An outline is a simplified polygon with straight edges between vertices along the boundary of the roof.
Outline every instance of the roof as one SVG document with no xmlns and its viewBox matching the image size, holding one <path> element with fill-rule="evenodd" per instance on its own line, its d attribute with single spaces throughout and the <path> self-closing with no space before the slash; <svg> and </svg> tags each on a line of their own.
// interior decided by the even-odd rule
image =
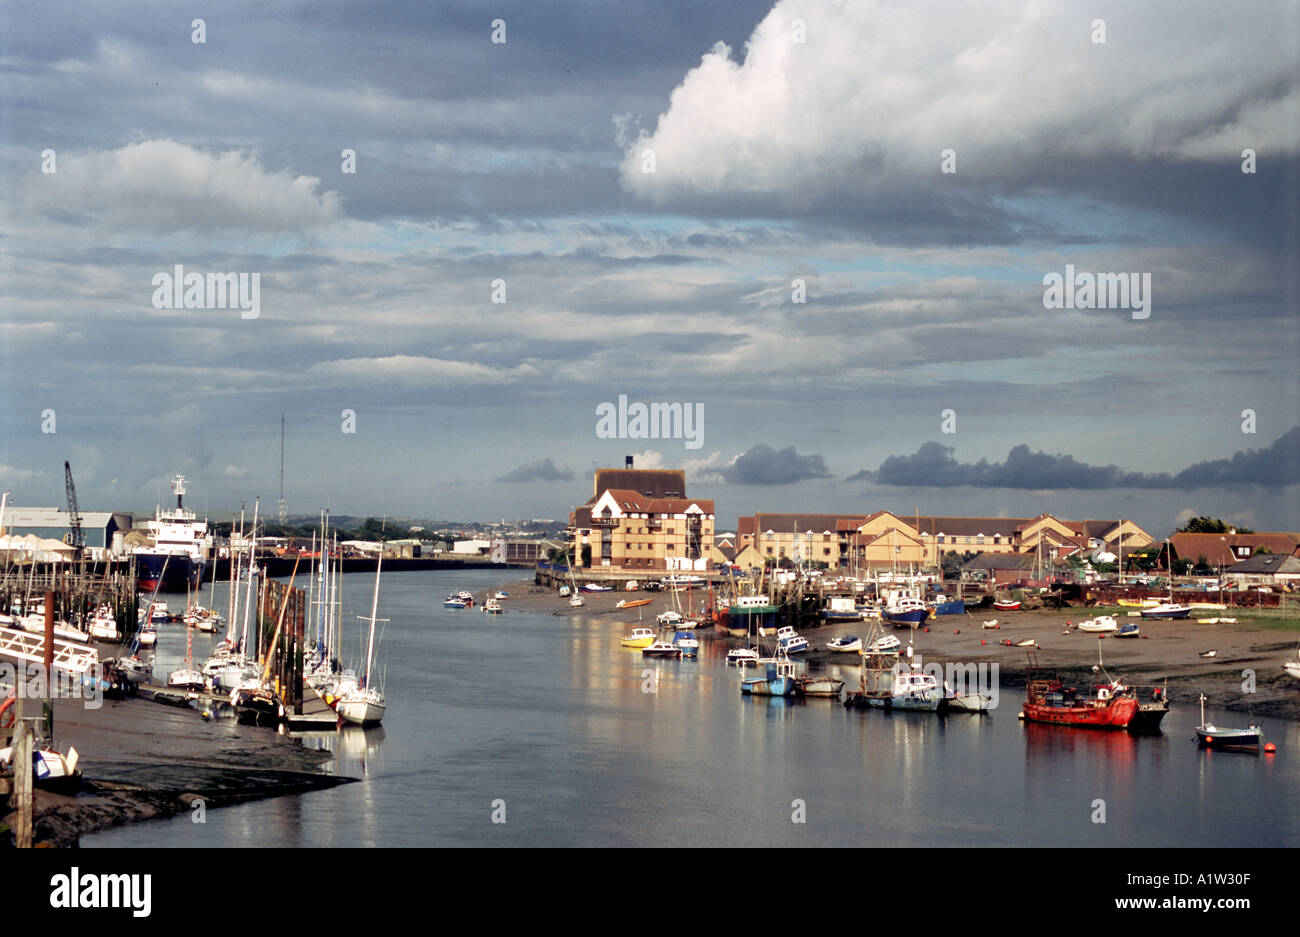
<svg viewBox="0 0 1300 937">
<path fill-rule="evenodd" d="M 685 470 L 628 469 L 600 468 L 595 471 L 593 487 L 593 498 L 606 489 L 629 489 L 649 497 L 662 498 L 685 498 Z"/>
<path fill-rule="evenodd" d="M 1195 533 L 1180 532 L 1173 534 L 1170 540 L 1174 551 L 1178 557 L 1195 561 L 1203 556 L 1210 565 L 1232 566 L 1241 560 L 1232 549 L 1239 546 L 1251 547 L 1253 553 L 1261 547 L 1265 547 L 1274 554 L 1292 554 L 1300 543 L 1300 536 L 1294 533 L 1282 532 L 1266 532 L 1245 534 Z"/>
<path fill-rule="evenodd" d="M 846 515 L 831 514 L 763 513 L 753 515 L 759 532 L 773 531 L 778 534 L 791 533 L 806 534 L 810 529 L 815 533 L 834 532 L 838 531 L 838 521 Z"/>
<path fill-rule="evenodd" d="M 70 516 L 66 510 L 59 508 L 17 507 L 10 505 L 5 510 L 3 521 L 6 529 L 11 527 L 38 528 L 44 527 L 58 529 L 70 527 Z M 116 512 L 78 511 L 82 527 L 106 527 Z M 129 519 L 130 515 L 119 515 Z"/>
<path fill-rule="evenodd" d="M 1251 573 L 1266 574 L 1277 573 L 1300 574 L 1300 559 L 1290 554 L 1273 554 L 1256 554 L 1248 558 L 1237 561 L 1231 568 L 1231 573 Z"/>
<path fill-rule="evenodd" d="M 974 536 L 981 534 L 988 536 L 1000 535 L 1010 539 L 1024 526 L 1038 520 L 1038 518 L 947 517 L 942 516 L 921 516 L 917 518 L 900 518 L 906 521 L 919 524 L 918 531 L 933 535 L 943 534 L 947 536 Z"/>
<path fill-rule="evenodd" d="M 964 571 L 988 570 L 1026 570 L 1033 569 L 1035 564 L 1035 557 L 1031 554 L 1007 553 L 980 553 L 961 566 Z"/>
</svg>

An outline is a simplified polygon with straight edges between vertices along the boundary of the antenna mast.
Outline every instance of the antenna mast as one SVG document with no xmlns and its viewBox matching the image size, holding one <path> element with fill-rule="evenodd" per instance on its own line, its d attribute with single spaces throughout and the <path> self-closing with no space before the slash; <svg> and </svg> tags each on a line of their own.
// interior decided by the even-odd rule
<svg viewBox="0 0 1300 937">
<path fill-rule="evenodd" d="M 284 463 L 285 441 L 285 419 L 282 412 L 281 423 L 281 442 L 280 465 L 280 487 L 278 505 L 278 519 L 281 526 L 285 525 L 287 521 L 287 506 L 284 496 Z"/>
</svg>

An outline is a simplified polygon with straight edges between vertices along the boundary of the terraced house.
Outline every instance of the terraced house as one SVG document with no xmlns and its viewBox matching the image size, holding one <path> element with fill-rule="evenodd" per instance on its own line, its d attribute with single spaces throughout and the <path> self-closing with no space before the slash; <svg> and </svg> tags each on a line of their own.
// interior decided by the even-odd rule
<svg viewBox="0 0 1300 937">
<path fill-rule="evenodd" d="M 595 475 L 593 497 L 571 512 L 568 534 L 574 545 L 578 566 L 637 572 L 705 571 L 713 569 L 714 501 L 686 497 L 684 471 L 625 469 L 599 469 Z"/>
<path fill-rule="evenodd" d="M 1039 553 L 1059 557 L 1101 549 L 1117 549 L 1121 543 L 1125 552 L 1151 544 L 1154 538 L 1129 519 L 1066 521 L 1047 513 L 1034 518 L 949 517 L 922 515 L 899 515 L 883 510 L 867 515 L 761 513 L 739 519 L 735 546 L 739 551 L 751 546 L 761 557 L 803 563 L 823 563 L 832 568 L 868 568 L 935 565 L 944 552 L 973 553 Z"/>
</svg>

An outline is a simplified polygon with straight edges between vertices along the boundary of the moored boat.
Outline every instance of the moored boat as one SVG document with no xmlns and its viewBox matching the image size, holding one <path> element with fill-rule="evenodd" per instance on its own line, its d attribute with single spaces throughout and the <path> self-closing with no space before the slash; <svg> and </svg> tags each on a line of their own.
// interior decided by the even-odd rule
<svg viewBox="0 0 1300 937">
<path fill-rule="evenodd" d="M 835 653 L 860 653 L 863 645 L 860 637 L 856 635 L 844 635 L 831 640 L 824 646 Z"/>
<path fill-rule="evenodd" d="M 1250 728 L 1242 729 L 1220 728 L 1206 721 L 1204 712 L 1205 694 L 1200 695 L 1201 712 L 1201 724 L 1194 730 L 1199 747 L 1215 749 L 1247 751 L 1257 752 L 1262 738 L 1261 728 L 1251 722 Z"/>
<path fill-rule="evenodd" d="M 1189 606 L 1173 603 L 1164 603 L 1150 608 L 1142 608 L 1141 617 L 1146 619 L 1167 620 L 1186 619 L 1190 616 L 1191 610 Z"/>
<path fill-rule="evenodd" d="M 1107 615 L 1097 616 L 1097 617 L 1079 622 L 1076 627 L 1080 631 L 1090 633 L 1109 633 L 1116 632 L 1119 628 L 1115 618 Z"/>
<path fill-rule="evenodd" d="M 800 693 L 805 697 L 838 699 L 843 691 L 844 681 L 827 675 L 804 675 L 796 678 Z"/>
<path fill-rule="evenodd" d="M 1031 650 L 1027 674 L 1026 697 L 1021 716 L 1026 721 L 1087 728 L 1120 729 L 1126 728 L 1138 709 L 1138 701 L 1133 690 L 1116 681 L 1087 688 L 1079 688 L 1065 685 L 1054 672 L 1038 667 L 1036 657 Z"/>
<path fill-rule="evenodd" d="M 627 648 L 647 648 L 654 644 L 656 639 L 655 632 L 648 628 L 641 627 L 635 629 L 629 634 L 624 636 L 621 640 L 621 646 Z"/>
</svg>

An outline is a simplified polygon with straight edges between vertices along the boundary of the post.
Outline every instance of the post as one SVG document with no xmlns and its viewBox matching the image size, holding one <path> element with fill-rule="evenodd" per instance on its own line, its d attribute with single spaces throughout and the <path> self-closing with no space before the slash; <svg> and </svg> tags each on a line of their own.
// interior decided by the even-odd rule
<svg viewBox="0 0 1300 937">
<path fill-rule="evenodd" d="M 33 756 L 33 737 L 29 727 L 19 722 L 13 752 L 15 791 L 14 795 L 17 824 L 15 831 L 15 844 L 17 848 L 33 848 L 33 817 L 34 809 L 32 760 Z"/>
<path fill-rule="evenodd" d="M 42 716 L 44 734 L 47 744 L 53 745 L 53 707 L 52 700 L 54 676 L 53 671 L 54 647 L 54 591 L 45 591 L 44 647 L 43 652 L 44 675 L 46 686 L 46 693 L 43 701 Z"/>
</svg>

